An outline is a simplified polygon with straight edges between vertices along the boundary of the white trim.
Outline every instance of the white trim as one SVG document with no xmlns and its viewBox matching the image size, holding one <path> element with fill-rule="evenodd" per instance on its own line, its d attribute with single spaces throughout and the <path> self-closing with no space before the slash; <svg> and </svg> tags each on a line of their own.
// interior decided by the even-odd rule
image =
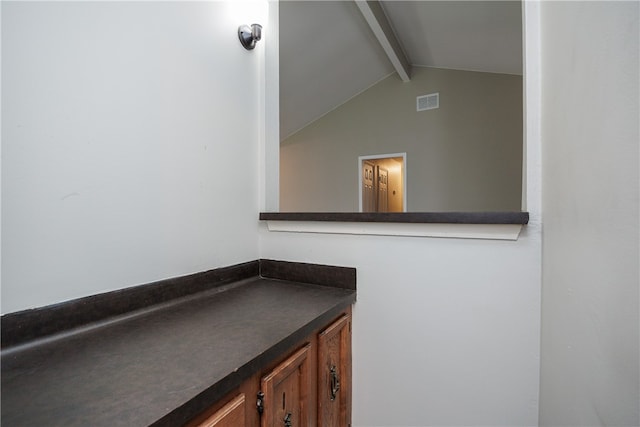
<svg viewBox="0 0 640 427">
<path fill-rule="evenodd" d="M 450 238 L 508 240 L 513 241 L 517 240 L 522 228 L 521 224 L 450 224 L 428 223 L 393 223 L 371 222 L 338 222 L 316 221 L 272 221 L 266 220 L 269 231 L 274 232 L 312 233 L 335 234 L 364 235 L 393 236 Z"/>
<path fill-rule="evenodd" d="M 524 93 L 523 118 L 523 157 L 522 196 L 522 210 L 530 212 L 530 224 L 540 224 L 542 215 L 541 208 L 542 180 L 541 167 L 541 107 L 542 103 L 541 96 L 541 44 L 540 1 L 524 1 L 522 5 L 523 11 L 523 86 Z"/>
<path fill-rule="evenodd" d="M 260 96 L 261 108 L 259 144 L 259 165 L 261 180 L 259 187 L 259 205 L 261 210 L 270 211 L 279 211 L 279 170 L 280 142 L 279 69 L 279 0 L 268 0 L 268 23 L 263 34 L 263 45 L 264 53 L 262 58 L 264 66 L 260 72 Z"/>
</svg>

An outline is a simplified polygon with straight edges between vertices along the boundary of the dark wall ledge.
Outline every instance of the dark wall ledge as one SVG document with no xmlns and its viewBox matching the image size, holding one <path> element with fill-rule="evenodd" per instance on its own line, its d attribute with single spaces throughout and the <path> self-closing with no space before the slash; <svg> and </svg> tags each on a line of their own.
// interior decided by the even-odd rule
<svg viewBox="0 0 640 427">
<path fill-rule="evenodd" d="M 418 212 L 396 213 L 364 213 L 330 212 L 262 212 L 259 217 L 260 220 L 273 221 L 316 221 L 339 222 L 366 222 L 389 223 L 428 223 L 451 224 L 515 224 L 526 225 L 529 220 L 529 212 Z"/>
</svg>

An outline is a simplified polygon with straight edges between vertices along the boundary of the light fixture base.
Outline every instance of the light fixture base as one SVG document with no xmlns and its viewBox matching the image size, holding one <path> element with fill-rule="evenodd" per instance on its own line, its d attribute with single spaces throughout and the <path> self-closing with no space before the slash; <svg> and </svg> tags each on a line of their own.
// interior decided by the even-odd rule
<svg viewBox="0 0 640 427">
<path fill-rule="evenodd" d="M 261 38 L 262 26 L 258 24 L 253 24 L 250 26 L 246 25 L 242 25 L 238 27 L 238 36 L 240 41 L 242 45 L 245 49 L 250 50 L 254 49 L 256 44 Z"/>
</svg>

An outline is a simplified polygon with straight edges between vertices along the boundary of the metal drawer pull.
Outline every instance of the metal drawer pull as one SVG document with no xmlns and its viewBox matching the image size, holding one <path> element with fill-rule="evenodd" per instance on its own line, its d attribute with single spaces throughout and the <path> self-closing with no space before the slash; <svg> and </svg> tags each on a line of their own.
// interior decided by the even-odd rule
<svg viewBox="0 0 640 427">
<path fill-rule="evenodd" d="M 264 393 L 261 391 L 260 390 L 257 394 L 257 401 L 256 406 L 257 404 L 257 410 L 260 415 L 264 412 Z"/>
<path fill-rule="evenodd" d="M 284 418 L 284 426 L 287 427 L 292 427 L 292 423 L 291 419 L 292 415 L 291 413 L 287 413 Z"/>
<path fill-rule="evenodd" d="M 330 368 L 331 386 L 330 395 L 331 393 L 331 401 L 334 401 L 340 388 L 340 383 L 337 372 L 336 366 L 335 365 Z"/>
</svg>

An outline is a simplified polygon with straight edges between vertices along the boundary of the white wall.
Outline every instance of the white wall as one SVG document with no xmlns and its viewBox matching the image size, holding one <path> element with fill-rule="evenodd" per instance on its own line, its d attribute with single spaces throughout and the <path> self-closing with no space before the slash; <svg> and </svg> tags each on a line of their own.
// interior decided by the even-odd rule
<svg viewBox="0 0 640 427">
<path fill-rule="evenodd" d="M 358 298 L 354 311 L 353 359 L 353 426 L 421 426 L 454 425 L 537 426 L 539 354 L 539 228 L 533 224 L 517 242 L 286 233 L 262 232 L 261 255 L 269 258 L 357 267 Z"/>
<path fill-rule="evenodd" d="M 639 351 L 640 311 L 639 307 L 640 261 L 639 91 L 639 22 L 640 4 L 636 2 L 545 2 L 542 6 L 543 120 L 543 284 L 541 396 L 540 423 L 545 426 L 577 425 L 640 426 L 640 364 Z"/>
<path fill-rule="evenodd" d="M 537 5 L 528 3 L 524 6 L 529 12 L 525 29 L 528 39 L 525 83 L 527 87 L 526 106 L 530 111 L 526 116 L 526 204 L 532 219 L 517 242 L 478 240 L 417 238 L 269 232 L 263 224 L 260 229 L 260 255 L 267 258 L 350 266 L 357 268 L 358 298 L 354 311 L 353 361 L 354 365 L 353 425 L 394 427 L 450 425 L 533 426 L 538 424 L 540 305 L 541 265 L 539 123 L 539 67 Z"/>
<path fill-rule="evenodd" d="M 6 313 L 258 258 L 257 231 L 260 118 L 265 116 L 259 101 L 252 102 L 260 92 L 260 79 L 263 72 L 263 46 L 250 53 L 241 47 L 237 38 L 238 24 L 255 22 L 256 8 L 241 10 L 236 2 L 2 2 L 2 313 Z"/>
</svg>

